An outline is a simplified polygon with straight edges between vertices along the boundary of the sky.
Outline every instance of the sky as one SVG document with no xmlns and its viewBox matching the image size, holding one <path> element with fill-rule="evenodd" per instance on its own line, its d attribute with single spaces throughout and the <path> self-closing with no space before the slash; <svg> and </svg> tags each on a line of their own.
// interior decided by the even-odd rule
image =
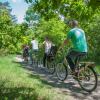
<svg viewBox="0 0 100 100">
<path fill-rule="evenodd" d="M 23 0 L 0 0 L 0 2 L 3 2 L 8 1 L 9 2 L 12 9 L 12 13 L 14 16 L 15 14 L 18 20 L 18 23 L 22 23 L 24 21 L 23 17 L 24 18 L 26 10 L 28 9 L 28 4 Z"/>
</svg>

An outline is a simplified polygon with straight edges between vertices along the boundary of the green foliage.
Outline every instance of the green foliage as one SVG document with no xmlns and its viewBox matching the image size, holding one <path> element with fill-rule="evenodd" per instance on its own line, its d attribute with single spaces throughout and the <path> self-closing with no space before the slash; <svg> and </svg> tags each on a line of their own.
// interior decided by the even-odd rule
<svg viewBox="0 0 100 100">
<path fill-rule="evenodd" d="M 88 43 L 89 47 L 89 60 L 90 58 L 99 62 L 100 58 L 98 55 L 100 55 L 100 46 L 99 48 L 100 40 L 100 31 L 99 33 L 100 27 L 100 8 L 99 1 L 97 4 L 97 0 L 90 0 L 90 2 L 86 2 L 89 0 L 85 0 L 85 2 L 82 1 L 84 0 L 25 0 L 26 2 L 31 3 L 31 4 L 28 9 L 25 16 L 26 24 L 25 22 L 21 24 L 17 24 L 13 21 L 17 19 L 13 16 L 13 18 L 11 14 L 11 9 L 9 5 L 9 3 L 1 3 L 0 1 L 0 47 L 1 51 L 12 53 L 14 53 L 21 50 L 21 45 L 30 43 L 31 40 L 33 36 L 37 36 L 35 37 L 39 40 L 40 44 L 44 41 L 44 37 L 48 35 L 53 42 L 57 45 L 60 45 L 62 42 L 66 37 L 66 35 L 69 30 L 69 28 L 65 26 L 64 22 L 59 19 L 59 15 L 63 15 L 66 19 L 66 20 L 73 19 L 77 19 L 79 22 L 81 26 L 86 33 Z"/>
<path fill-rule="evenodd" d="M 88 36 L 88 42 L 90 43 L 88 43 L 90 48 L 89 52 L 90 50 L 90 54 L 94 60 L 99 62 L 100 60 L 100 55 L 99 57 L 100 53 L 100 10 L 98 9 L 96 10 L 97 14 L 96 12 L 93 17 L 92 18 L 92 19 L 88 25 L 87 30 L 88 34 L 87 38 Z"/>
<path fill-rule="evenodd" d="M 22 37 L 26 35 L 25 33 L 27 29 L 27 27 L 28 27 L 26 23 L 22 23 L 21 25 L 16 24 L 14 20 L 14 16 L 13 19 L 10 11 L 9 3 L 6 4 L 5 2 L 3 3 L 0 2 L 0 48 L 2 52 L 3 50 L 3 53 L 14 53 L 19 51 L 20 49 L 20 42 L 21 42 L 23 43 L 21 39 L 22 39 Z"/>
<path fill-rule="evenodd" d="M 66 35 L 63 34 L 68 32 L 65 32 L 69 30 L 67 27 L 65 30 L 65 25 L 59 19 L 58 21 L 58 16 L 61 15 L 63 15 L 66 19 L 67 20 L 71 19 L 75 19 L 79 21 L 80 26 L 82 27 L 86 34 L 89 47 L 89 59 L 95 60 L 98 61 L 100 60 L 100 57 L 95 57 L 99 55 L 100 55 L 99 50 L 100 52 L 100 46 L 99 48 L 100 40 L 100 35 L 99 37 L 100 31 L 99 33 L 100 27 L 99 28 L 100 18 L 100 10 L 99 5 L 100 7 L 98 0 L 64 0 L 31 0 L 31 2 L 28 0 L 27 1 L 31 3 L 32 1 L 31 9 L 29 11 L 31 12 L 27 15 L 30 16 L 35 13 L 36 13 L 41 16 L 40 17 L 38 24 L 38 25 L 35 26 L 35 33 L 38 34 L 38 37 L 40 41 L 43 41 L 45 36 L 48 35 L 58 46 L 66 36 Z M 41 19 L 45 19 L 41 21 L 40 21 Z"/>
<path fill-rule="evenodd" d="M 92 14 L 93 14 L 92 9 L 93 8 L 89 7 L 84 3 L 82 3 L 84 2 L 80 0 L 80 1 L 72 3 L 70 5 L 69 11 L 70 11 L 67 16 L 70 16 L 72 18 L 70 19 L 75 19 L 79 21 L 80 23 L 81 21 L 84 22 L 85 21 L 86 22 L 90 19 Z"/>
<path fill-rule="evenodd" d="M 45 36 L 49 36 L 50 39 L 57 45 L 61 44 L 62 41 L 66 35 L 65 33 L 64 35 L 65 30 L 64 32 L 65 26 L 65 24 L 63 22 L 56 18 L 54 18 L 48 21 L 42 20 L 41 21 L 37 27 L 36 32 L 37 36 L 38 35 L 40 42 L 43 42 L 45 37 Z"/>
<path fill-rule="evenodd" d="M 75 18 L 79 20 L 80 22 L 80 20 L 89 19 L 89 17 L 90 17 L 92 13 L 91 10 L 91 5 L 90 7 L 86 5 L 86 3 L 82 0 L 37 0 L 33 3 L 32 3 L 31 7 L 33 12 L 37 12 L 40 16 L 45 18 L 45 20 L 51 19 L 61 14 L 62 15 L 66 16 L 68 18 Z"/>
<path fill-rule="evenodd" d="M 100 8 L 100 0 L 90 0 L 90 2 L 88 2 L 88 5 L 92 7 L 94 10 L 98 8 L 99 6 Z"/>
<path fill-rule="evenodd" d="M 33 74 L 26 70 L 21 67 L 24 67 L 19 64 L 15 62 L 17 61 L 14 59 L 14 55 L 10 55 L 8 56 L 0 56 L 0 99 L 3 100 L 10 100 L 14 99 L 21 100 L 55 100 L 55 98 L 60 100 L 65 99 L 66 95 L 63 95 L 63 92 L 62 94 L 58 94 L 52 87 L 49 83 L 41 79 L 39 75 Z"/>
<path fill-rule="evenodd" d="M 38 19 L 39 21 L 39 16 L 36 12 L 34 13 L 33 14 L 34 10 L 32 5 L 30 6 L 29 6 L 28 10 L 26 12 L 25 20 L 29 23 L 33 23 L 37 21 Z"/>
</svg>

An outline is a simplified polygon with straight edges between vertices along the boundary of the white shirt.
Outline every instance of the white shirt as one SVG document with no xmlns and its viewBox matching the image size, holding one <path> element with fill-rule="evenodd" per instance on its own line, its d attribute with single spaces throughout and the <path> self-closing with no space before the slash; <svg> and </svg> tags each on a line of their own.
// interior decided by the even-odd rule
<svg viewBox="0 0 100 100">
<path fill-rule="evenodd" d="M 38 41 L 37 40 L 33 40 L 31 41 L 32 47 L 33 50 L 38 50 Z"/>
<path fill-rule="evenodd" d="M 51 49 L 52 43 L 50 41 L 46 41 L 44 42 L 45 46 L 45 53 L 49 53 L 50 49 Z"/>
</svg>

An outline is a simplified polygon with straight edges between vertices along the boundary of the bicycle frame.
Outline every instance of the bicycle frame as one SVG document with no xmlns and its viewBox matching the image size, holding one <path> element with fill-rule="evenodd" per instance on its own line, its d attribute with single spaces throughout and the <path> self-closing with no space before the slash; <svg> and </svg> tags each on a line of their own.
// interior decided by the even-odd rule
<svg viewBox="0 0 100 100">
<path fill-rule="evenodd" d="M 69 74 L 73 75 L 71 76 L 77 81 L 78 81 L 79 84 L 82 89 L 88 92 L 91 92 L 96 89 L 98 80 L 97 75 L 94 69 L 93 70 L 93 66 L 95 66 L 94 62 L 80 62 L 80 59 L 79 61 L 80 57 L 79 59 L 76 60 L 75 65 L 75 74 L 74 72 L 73 74 L 72 71 L 68 71 L 68 69 L 71 70 L 70 66 L 69 65 L 65 55 L 64 55 L 60 62 L 58 62 L 57 69 L 57 73 L 56 71 L 58 79 L 62 81 L 63 81 L 67 78 L 68 73 Z M 63 67 L 64 68 L 61 67 L 62 65 Z M 72 72 L 69 73 L 67 72 Z"/>
</svg>

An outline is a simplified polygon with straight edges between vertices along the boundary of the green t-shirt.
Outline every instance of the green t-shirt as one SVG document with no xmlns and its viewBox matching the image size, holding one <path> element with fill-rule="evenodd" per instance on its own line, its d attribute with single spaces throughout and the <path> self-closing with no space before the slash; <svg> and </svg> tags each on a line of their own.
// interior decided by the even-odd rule
<svg viewBox="0 0 100 100">
<path fill-rule="evenodd" d="M 82 29 L 76 28 L 74 28 L 70 30 L 67 36 L 67 39 L 71 39 L 73 45 L 73 49 L 76 51 L 83 52 L 87 52 L 87 44 L 84 31 Z"/>
</svg>

